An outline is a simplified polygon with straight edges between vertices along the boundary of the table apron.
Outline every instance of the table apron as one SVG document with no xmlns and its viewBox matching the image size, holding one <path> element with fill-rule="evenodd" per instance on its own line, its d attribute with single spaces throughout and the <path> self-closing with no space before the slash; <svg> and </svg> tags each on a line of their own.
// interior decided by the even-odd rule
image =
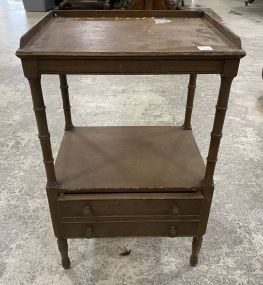
<svg viewBox="0 0 263 285">
<path fill-rule="evenodd" d="M 158 60 L 139 60 L 135 59 L 131 60 L 115 59 L 98 59 L 94 60 L 80 59 L 70 59 L 72 60 L 59 59 L 45 60 L 41 59 L 41 60 L 32 61 L 24 60 L 23 63 L 25 75 L 27 77 L 32 77 L 31 73 L 44 74 L 188 74 L 192 73 L 205 74 L 222 74 L 226 60 Z M 31 66 L 35 66 L 32 71 Z"/>
</svg>

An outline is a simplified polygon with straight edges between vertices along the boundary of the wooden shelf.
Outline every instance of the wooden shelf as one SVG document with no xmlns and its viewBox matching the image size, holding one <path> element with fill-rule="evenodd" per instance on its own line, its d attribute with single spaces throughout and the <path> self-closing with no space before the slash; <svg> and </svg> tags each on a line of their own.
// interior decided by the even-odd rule
<svg viewBox="0 0 263 285">
<path fill-rule="evenodd" d="M 60 190 L 66 192 L 124 192 L 146 192 L 177 191 L 184 190 L 193 191 L 193 188 L 200 186 L 205 172 L 205 167 L 191 131 L 176 127 L 77 127 L 73 129 L 65 132 L 55 166 L 58 181 L 60 185 Z"/>
</svg>

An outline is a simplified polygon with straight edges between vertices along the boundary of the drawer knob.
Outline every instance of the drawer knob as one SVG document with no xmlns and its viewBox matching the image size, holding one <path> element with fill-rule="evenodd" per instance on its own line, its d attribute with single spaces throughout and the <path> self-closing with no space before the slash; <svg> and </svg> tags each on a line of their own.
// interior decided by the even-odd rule
<svg viewBox="0 0 263 285">
<path fill-rule="evenodd" d="M 92 215 L 92 211 L 90 206 L 86 206 L 85 208 L 84 206 L 83 212 L 82 210 L 83 215 L 87 216 L 91 216 Z"/>
<path fill-rule="evenodd" d="M 85 236 L 88 240 L 89 239 L 93 237 L 94 235 L 91 227 L 89 227 L 86 229 Z"/>
<path fill-rule="evenodd" d="M 174 226 L 171 226 L 168 234 L 169 234 L 170 237 L 173 238 L 177 236 L 177 232 Z"/>
<path fill-rule="evenodd" d="M 173 215 L 178 215 L 180 212 L 180 208 L 176 205 L 172 205 L 172 206 L 170 210 L 170 214 Z"/>
</svg>

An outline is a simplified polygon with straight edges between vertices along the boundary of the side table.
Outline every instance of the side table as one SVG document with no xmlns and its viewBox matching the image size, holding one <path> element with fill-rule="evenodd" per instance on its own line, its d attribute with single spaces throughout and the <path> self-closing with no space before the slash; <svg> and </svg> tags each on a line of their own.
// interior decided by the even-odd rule
<svg viewBox="0 0 263 285">
<path fill-rule="evenodd" d="M 52 11 L 23 36 L 16 54 L 21 59 L 25 76 L 29 81 L 47 178 L 47 193 L 54 231 L 62 258 L 62 264 L 65 269 L 70 267 L 67 239 L 74 238 L 85 238 L 147 236 L 175 237 L 186 236 L 193 237 L 192 250 L 190 261 L 192 266 L 196 266 L 203 236 L 206 231 L 214 187 L 213 179 L 232 80 L 237 75 L 240 58 L 246 55 L 241 46 L 240 38 L 206 12 L 200 11 Z M 190 74 L 186 107 L 184 126 L 146 127 L 76 127 L 72 123 L 66 74 Z M 221 81 L 206 166 L 199 151 L 192 132 L 191 121 L 197 74 L 220 74 Z M 59 74 L 65 119 L 65 133 L 55 163 L 53 158 L 41 84 L 41 74 Z"/>
</svg>

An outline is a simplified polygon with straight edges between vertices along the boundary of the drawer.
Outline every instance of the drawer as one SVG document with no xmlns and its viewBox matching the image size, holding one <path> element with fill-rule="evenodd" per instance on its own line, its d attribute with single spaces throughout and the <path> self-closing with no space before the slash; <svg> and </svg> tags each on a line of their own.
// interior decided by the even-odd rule
<svg viewBox="0 0 263 285">
<path fill-rule="evenodd" d="M 81 223 L 62 223 L 62 228 L 63 234 L 65 238 L 82 238 L 111 237 L 121 237 L 156 236 L 165 237 L 188 236 L 193 236 L 197 234 L 198 225 L 198 221 L 155 221 L 140 222 L 136 221 L 120 221 L 114 222 L 108 221 Z"/>
<path fill-rule="evenodd" d="M 171 216 L 169 217 L 185 215 L 199 215 L 202 203 L 204 197 L 198 192 L 193 193 L 138 193 L 140 194 L 133 193 L 129 194 L 125 193 L 111 194 L 61 194 L 58 200 L 61 217 L 81 217 L 90 218 L 110 216 L 114 217 L 123 216 Z"/>
</svg>

